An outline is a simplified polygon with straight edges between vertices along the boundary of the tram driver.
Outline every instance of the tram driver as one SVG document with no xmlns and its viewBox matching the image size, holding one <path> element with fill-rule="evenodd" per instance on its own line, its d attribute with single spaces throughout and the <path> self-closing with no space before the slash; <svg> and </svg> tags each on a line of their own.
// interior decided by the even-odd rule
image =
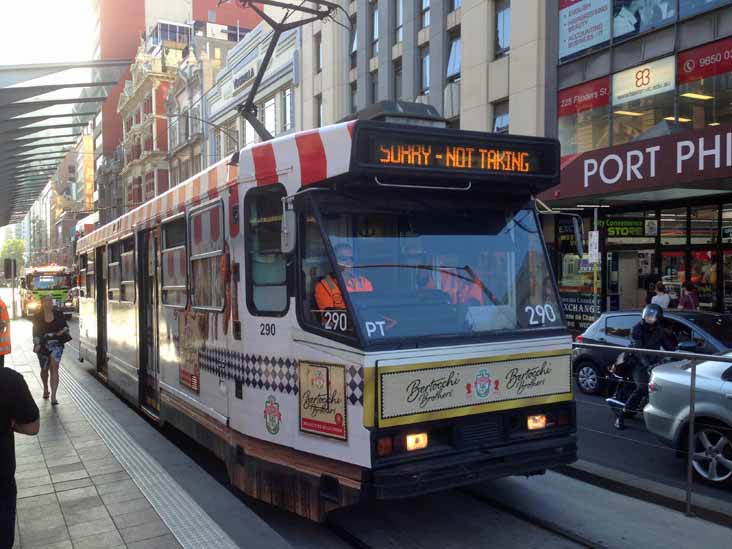
<svg viewBox="0 0 732 549">
<path fill-rule="evenodd" d="M 345 243 L 336 244 L 334 249 L 338 266 L 342 272 L 348 293 L 365 292 L 373 292 L 373 286 L 368 278 L 355 272 L 353 267 L 354 261 L 353 247 Z M 334 274 L 330 273 L 319 281 L 315 288 L 315 300 L 319 311 L 338 310 L 346 310 L 346 305 L 338 281 Z"/>
</svg>

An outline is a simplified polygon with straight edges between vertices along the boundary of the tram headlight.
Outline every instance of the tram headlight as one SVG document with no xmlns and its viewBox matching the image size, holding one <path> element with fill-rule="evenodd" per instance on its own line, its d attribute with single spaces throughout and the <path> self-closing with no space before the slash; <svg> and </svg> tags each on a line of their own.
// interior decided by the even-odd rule
<svg viewBox="0 0 732 549">
<path fill-rule="evenodd" d="M 391 455 L 393 452 L 394 445 L 393 444 L 393 440 L 391 436 L 378 438 L 376 450 L 379 457 L 385 457 Z"/>
<path fill-rule="evenodd" d="M 547 425 L 547 420 L 546 415 L 542 414 L 532 415 L 527 416 L 527 428 L 529 431 L 545 429 Z"/>
<path fill-rule="evenodd" d="M 414 434 L 407 435 L 406 440 L 406 446 L 408 451 L 414 451 L 426 448 L 428 445 L 428 433 L 418 433 Z"/>
</svg>

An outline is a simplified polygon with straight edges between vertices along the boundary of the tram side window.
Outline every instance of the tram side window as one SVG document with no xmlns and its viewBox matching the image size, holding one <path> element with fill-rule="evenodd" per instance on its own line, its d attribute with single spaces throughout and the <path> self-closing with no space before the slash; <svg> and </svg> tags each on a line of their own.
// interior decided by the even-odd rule
<svg viewBox="0 0 732 549">
<path fill-rule="evenodd" d="M 162 303 L 167 306 L 180 307 L 185 307 L 187 299 L 186 239 L 186 227 L 185 218 L 182 217 L 164 225 L 162 229 L 163 237 L 162 264 Z"/>
<path fill-rule="evenodd" d="M 87 261 L 86 284 L 86 291 L 85 296 L 89 298 L 95 298 L 96 277 L 95 270 L 95 256 L 93 252 L 87 255 Z"/>
<path fill-rule="evenodd" d="M 275 186 L 271 188 L 255 189 L 249 192 L 246 199 L 246 209 L 248 217 L 247 230 L 247 306 L 252 315 L 265 316 L 281 316 L 288 310 L 287 267 L 286 258 L 280 249 L 280 236 L 282 220 L 282 199 L 286 194 L 283 186 Z"/>
<path fill-rule="evenodd" d="M 79 276 L 78 285 L 82 288 L 86 288 L 87 284 L 86 280 L 88 267 L 88 258 L 87 254 L 82 254 L 79 258 Z"/>
<path fill-rule="evenodd" d="M 119 301 L 121 292 L 120 288 L 121 284 L 121 267 L 120 263 L 121 247 L 121 242 L 117 242 L 109 246 L 108 255 L 108 294 L 110 300 Z"/>
<path fill-rule="evenodd" d="M 223 215 L 221 203 L 217 202 L 197 210 L 190 214 L 189 223 L 190 257 L 192 284 L 192 306 L 196 308 L 223 310 L 225 297 L 226 269 L 224 251 L 223 222 Z"/>
<path fill-rule="evenodd" d="M 310 210 L 305 210 L 301 217 L 299 239 L 301 248 L 300 283 L 300 315 L 304 324 L 318 329 L 322 329 L 342 335 L 353 336 L 354 332 L 352 319 L 347 309 L 324 244 L 314 213 Z M 344 256 L 348 250 L 343 246 L 342 251 Z"/>
<path fill-rule="evenodd" d="M 135 302 L 135 275 L 134 252 L 134 237 L 130 237 L 120 242 L 120 301 Z"/>
</svg>

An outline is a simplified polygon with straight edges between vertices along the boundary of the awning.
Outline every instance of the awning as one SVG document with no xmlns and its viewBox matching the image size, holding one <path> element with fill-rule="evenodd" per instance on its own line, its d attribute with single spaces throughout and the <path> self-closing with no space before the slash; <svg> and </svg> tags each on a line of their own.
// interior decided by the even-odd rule
<svg viewBox="0 0 732 549">
<path fill-rule="evenodd" d="M 0 203 L 0 226 L 20 221 L 55 171 L 67 151 L 74 146 L 83 129 L 98 113 L 111 88 L 116 84 L 131 64 L 131 60 L 114 60 L 70 63 L 0 66 L 0 193 L 4 198 Z"/>
</svg>

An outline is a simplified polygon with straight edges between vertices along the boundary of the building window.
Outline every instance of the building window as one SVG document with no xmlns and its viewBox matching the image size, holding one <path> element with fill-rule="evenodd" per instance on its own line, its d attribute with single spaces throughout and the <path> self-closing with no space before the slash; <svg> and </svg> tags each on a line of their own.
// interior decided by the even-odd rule
<svg viewBox="0 0 732 549">
<path fill-rule="evenodd" d="M 263 122 L 266 129 L 272 136 L 275 136 L 277 132 L 276 119 L 276 102 L 274 97 L 273 97 L 265 101 L 263 109 Z"/>
<path fill-rule="evenodd" d="M 677 17 L 676 2 L 672 0 L 646 0 L 642 2 L 635 0 L 614 0 L 613 27 L 613 33 L 616 38 L 623 37 L 628 37 L 673 23 Z M 680 0 L 681 5 L 709 4 L 710 2 L 697 2 L 686 0 Z"/>
<path fill-rule="evenodd" d="M 403 41 L 403 0 L 395 0 L 393 5 L 395 10 L 395 31 L 394 42 L 399 43 Z"/>
<path fill-rule="evenodd" d="M 378 71 L 373 71 L 370 76 L 371 82 L 371 87 L 370 102 L 375 104 L 378 100 Z"/>
<path fill-rule="evenodd" d="M 604 77 L 584 84 L 563 90 L 558 92 L 558 135 L 561 145 L 561 155 L 576 154 L 609 146 L 609 77 Z"/>
<path fill-rule="evenodd" d="M 282 94 L 282 129 L 284 133 L 293 129 L 292 97 L 292 88 L 286 88 Z"/>
<path fill-rule="evenodd" d="M 394 78 L 394 90 L 393 95 L 394 99 L 398 100 L 402 99 L 402 63 L 401 58 L 393 62 Z"/>
<path fill-rule="evenodd" d="M 321 33 L 314 34 L 315 66 L 315 72 L 318 73 L 322 71 L 323 63 L 323 52 L 322 37 Z"/>
<path fill-rule="evenodd" d="M 222 207 L 220 201 L 194 211 L 190 214 L 188 227 L 189 233 L 190 264 L 192 284 L 192 304 L 194 308 L 222 310 L 224 305 L 226 279 L 225 270 L 221 268 L 222 256 L 224 252 L 223 225 Z"/>
<path fill-rule="evenodd" d="M 96 269 L 94 252 L 90 252 L 87 257 L 87 261 L 86 284 L 86 298 L 96 298 L 96 280 L 95 269 Z"/>
<path fill-rule="evenodd" d="M 315 98 L 315 109 L 316 127 L 321 127 L 323 124 L 323 119 L 324 119 L 322 95 L 316 95 Z"/>
<path fill-rule="evenodd" d="M 493 132 L 503 134 L 508 133 L 509 129 L 509 101 L 502 101 L 493 104 Z"/>
<path fill-rule="evenodd" d="M 448 82 L 456 81 L 460 79 L 461 69 L 461 40 L 460 33 L 458 32 L 450 35 L 449 42 L 449 51 L 446 77 Z"/>
<path fill-rule="evenodd" d="M 350 64 L 351 68 L 356 68 L 357 64 L 358 37 L 357 34 L 357 19 L 355 15 L 354 15 L 351 20 L 350 50 Z"/>
<path fill-rule="evenodd" d="M 181 217 L 162 226 L 161 272 L 162 276 L 162 305 L 177 307 L 185 307 L 187 299 L 187 274 L 186 251 L 186 227 L 185 218 Z"/>
<path fill-rule="evenodd" d="M 450 0 L 449 7 L 449 11 L 454 11 L 462 7 L 462 0 Z"/>
<path fill-rule="evenodd" d="M 371 57 L 378 55 L 379 29 L 378 20 L 379 16 L 378 11 L 378 5 L 377 1 L 372 1 L 370 5 L 371 13 L 372 36 L 371 47 Z"/>
<path fill-rule="evenodd" d="M 357 113 L 357 84 L 355 81 L 350 84 L 350 113 Z"/>
<path fill-rule="evenodd" d="M 257 135 L 252 125 L 247 121 L 245 121 L 245 145 L 248 146 L 256 143 Z"/>
<path fill-rule="evenodd" d="M 235 117 L 224 123 L 223 127 L 222 136 L 224 147 L 223 154 L 229 154 L 235 152 L 237 149 L 239 139 L 238 135 L 237 118 Z"/>
<path fill-rule="evenodd" d="M 495 5 L 496 31 L 496 55 L 501 55 L 507 53 L 510 48 L 510 37 L 511 13 L 510 0 L 496 0 Z"/>
<path fill-rule="evenodd" d="M 201 154 L 195 154 L 193 157 L 193 162 L 192 167 L 193 173 L 197 174 L 198 173 L 202 170 L 201 159 Z"/>
<path fill-rule="evenodd" d="M 421 0 L 420 17 L 420 28 L 425 28 L 430 26 L 430 0 Z"/>
<path fill-rule="evenodd" d="M 282 219 L 282 199 L 286 194 L 284 187 L 279 185 L 248 192 L 246 203 L 247 223 L 247 307 L 254 316 L 281 316 L 288 310 L 287 272 L 286 259 L 280 248 L 280 238 Z"/>
<path fill-rule="evenodd" d="M 674 121 L 674 102 L 676 91 L 674 76 L 674 57 L 669 57 L 617 73 L 613 75 L 612 88 L 613 134 L 612 145 L 619 145 L 636 139 L 662 121 Z M 684 123 L 690 122 L 689 118 L 679 118 L 677 122 Z"/>
<path fill-rule="evenodd" d="M 420 48 L 420 65 L 421 69 L 420 78 L 420 95 L 428 95 L 430 88 L 430 58 L 429 45 Z"/>
</svg>

